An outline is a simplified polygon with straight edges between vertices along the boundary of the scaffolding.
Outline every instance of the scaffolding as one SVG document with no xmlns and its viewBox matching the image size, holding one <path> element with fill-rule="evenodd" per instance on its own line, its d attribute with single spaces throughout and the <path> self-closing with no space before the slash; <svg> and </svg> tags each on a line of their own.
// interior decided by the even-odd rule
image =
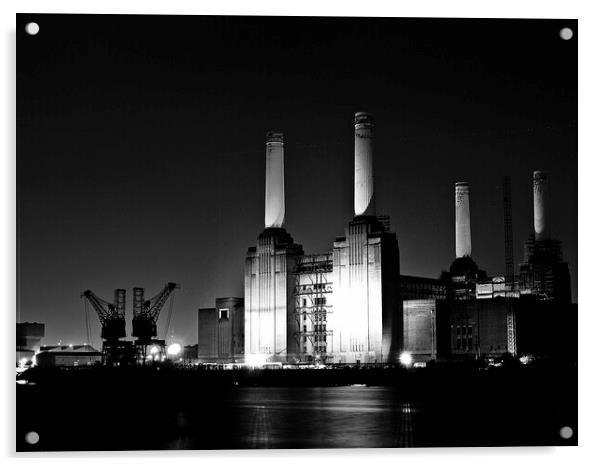
<svg viewBox="0 0 602 466">
<path fill-rule="evenodd" d="M 297 329 L 295 333 L 298 345 L 300 362 L 318 362 L 325 363 L 329 362 L 329 348 L 332 348 L 332 338 L 333 332 L 328 327 L 328 316 L 333 310 L 328 298 L 332 293 L 332 284 L 329 280 L 329 275 L 332 271 L 332 256 L 327 254 L 304 256 L 298 260 L 295 269 L 295 314 Z"/>
</svg>

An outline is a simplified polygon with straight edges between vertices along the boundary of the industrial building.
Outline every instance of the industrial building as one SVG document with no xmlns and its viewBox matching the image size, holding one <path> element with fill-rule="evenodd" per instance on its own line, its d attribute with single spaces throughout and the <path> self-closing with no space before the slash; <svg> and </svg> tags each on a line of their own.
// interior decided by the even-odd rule
<svg viewBox="0 0 602 466">
<path fill-rule="evenodd" d="M 39 353 L 36 356 L 36 364 L 41 367 L 67 367 L 86 366 L 100 364 L 102 360 L 102 353 L 89 345 L 64 345 L 60 346 L 42 346 Z"/>
<path fill-rule="evenodd" d="M 200 362 L 209 363 L 225 363 L 244 362 L 244 299 L 235 297 L 217 298 L 215 308 L 202 308 L 198 310 L 198 329 L 199 341 L 197 354 Z"/>
<path fill-rule="evenodd" d="M 345 364 L 398 362 L 402 351 L 411 353 L 415 361 L 491 357 L 529 353 L 547 355 L 554 353 L 553 340 L 564 322 L 571 328 L 576 320 L 576 306 L 571 305 L 569 267 L 562 259 L 561 242 L 550 239 L 547 176 L 541 171 L 534 172 L 534 232 L 525 244 L 525 258 L 516 276 L 514 270 L 510 178 L 504 176 L 504 230 L 506 261 L 505 275 L 490 277 L 473 259 L 470 208 L 470 184 L 465 181 L 455 183 L 455 258 L 447 271 L 435 278 L 400 275 L 399 250 L 396 234 L 390 230 L 389 218 L 376 212 L 374 200 L 373 153 L 373 118 L 368 112 L 355 113 L 354 186 L 354 216 L 344 228 L 344 235 L 333 239 L 331 251 L 309 255 L 285 228 L 284 133 L 277 131 L 268 131 L 266 140 L 265 227 L 246 254 L 244 272 L 244 298 L 218 298 L 215 308 L 199 309 L 199 360 L 207 362 L 238 362 L 341 363 Z M 545 337 L 536 328 L 548 329 Z"/>
<path fill-rule="evenodd" d="M 571 304 L 569 265 L 562 261 L 561 242 L 550 239 L 549 226 L 548 178 L 544 172 L 536 171 L 533 176 L 534 230 L 525 244 L 525 261 L 520 266 L 519 278 L 515 277 L 512 254 L 512 241 L 509 178 L 504 178 L 504 204 L 506 256 L 506 275 L 490 277 L 478 267 L 472 256 L 470 225 L 470 192 L 467 182 L 456 183 L 456 258 L 440 281 L 449 289 L 446 299 L 442 300 L 433 287 L 433 295 L 428 297 L 428 289 L 413 298 L 403 297 L 403 319 L 404 351 L 411 353 L 416 361 L 465 358 L 494 357 L 510 354 L 515 356 L 527 354 L 558 357 L 569 354 L 576 355 L 576 305 Z"/>
<path fill-rule="evenodd" d="M 45 326 L 43 323 L 31 322 L 16 323 L 16 362 L 20 364 L 24 361 L 32 361 L 36 352 L 39 351 L 41 341 L 44 337 L 45 333 Z"/>
<path fill-rule="evenodd" d="M 285 216 L 284 169 L 284 135 L 280 132 L 268 132 L 266 150 L 265 226 L 255 245 L 248 249 L 245 265 L 245 354 L 248 359 L 274 361 L 316 361 L 338 363 L 367 363 L 392 361 L 398 357 L 401 345 L 398 329 L 400 320 L 399 255 L 396 235 L 389 230 L 386 218 L 377 216 L 374 205 L 373 156 L 373 119 L 369 113 L 355 113 L 355 133 L 354 218 L 347 224 L 344 236 L 334 239 L 332 251 L 316 255 L 306 255 L 303 249 L 283 227 Z"/>
</svg>

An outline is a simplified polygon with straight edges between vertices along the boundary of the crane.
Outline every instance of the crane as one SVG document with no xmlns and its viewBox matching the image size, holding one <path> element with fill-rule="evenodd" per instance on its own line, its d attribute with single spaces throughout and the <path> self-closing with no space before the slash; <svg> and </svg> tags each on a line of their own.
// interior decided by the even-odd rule
<svg viewBox="0 0 602 466">
<path fill-rule="evenodd" d="M 151 357 L 158 358 L 164 357 L 165 349 L 165 340 L 156 340 L 157 332 L 157 322 L 159 315 L 167 300 L 171 297 L 169 318 L 171 318 L 171 309 L 173 305 L 173 290 L 181 288 L 177 283 L 169 282 L 165 286 L 158 294 L 148 300 L 144 300 L 144 288 L 133 288 L 133 307 L 132 336 L 136 338 L 135 345 L 137 349 L 138 359 L 143 361 L 148 357 L 147 352 L 148 345 L 152 345 L 151 352 Z"/>
<path fill-rule="evenodd" d="M 122 289 L 116 289 L 114 293 L 114 302 L 111 303 L 99 297 L 90 290 L 87 290 L 81 293 L 80 297 L 85 298 L 86 314 L 87 316 L 87 306 L 89 302 L 98 315 L 101 325 L 101 337 L 103 340 L 102 356 L 104 364 L 112 365 L 124 359 L 124 347 L 127 343 L 119 340 L 126 336 L 125 321 L 125 296 L 126 290 Z"/>
</svg>

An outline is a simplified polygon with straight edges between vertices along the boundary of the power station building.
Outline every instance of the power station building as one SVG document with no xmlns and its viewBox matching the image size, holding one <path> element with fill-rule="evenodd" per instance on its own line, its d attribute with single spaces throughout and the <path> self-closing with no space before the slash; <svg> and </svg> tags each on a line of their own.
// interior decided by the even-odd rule
<svg viewBox="0 0 602 466">
<path fill-rule="evenodd" d="M 387 362 L 397 359 L 402 346 L 398 329 L 400 320 L 399 255 L 396 235 L 390 231 L 384 218 L 377 216 L 374 205 L 373 154 L 373 121 L 370 114 L 362 112 L 355 115 L 355 134 L 354 217 L 345 228 L 345 235 L 334 239 L 332 250 L 324 254 L 306 255 L 301 247 L 283 227 L 285 216 L 284 167 L 284 135 L 279 132 L 268 132 L 266 145 L 265 229 L 258 237 L 256 245 L 248 249 L 245 265 L 245 354 L 251 359 L 264 358 L 270 361 L 317 361 L 339 363 Z"/>
<path fill-rule="evenodd" d="M 485 271 L 479 269 L 472 257 L 470 217 L 470 191 L 468 183 L 460 182 L 455 185 L 456 211 L 456 257 L 449 270 L 440 280 L 448 292 L 444 300 L 432 287 L 432 295 L 428 296 L 429 289 L 422 289 L 418 296 L 408 296 L 403 298 L 403 350 L 411 353 L 416 361 L 463 358 L 496 357 L 508 353 L 512 355 L 533 354 L 558 357 L 563 352 L 576 354 L 576 305 L 571 305 L 570 280 L 568 264 L 562 261 L 561 242 L 550 239 L 548 188 L 547 175 L 539 170 L 533 173 L 534 231 L 525 244 L 525 260 L 516 279 L 512 262 L 508 264 L 506 276 L 488 277 Z"/>
<path fill-rule="evenodd" d="M 199 358 L 203 361 L 226 362 L 248 362 L 397 363 L 403 351 L 411 353 L 415 361 L 445 359 L 491 357 L 529 352 L 548 355 L 555 351 L 554 341 L 564 323 L 571 329 L 576 322 L 576 305 L 571 305 L 569 266 L 562 259 L 561 242 L 551 239 L 548 209 L 548 179 L 542 171 L 534 172 L 534 232 L 525 244 L 525 257 L 515 277 L 512 252 L 511 205 L 509 201 L 509 178 L 505 180 L 504 213 L 505 217 L 506 275 L 490 277 L 473 260 L 470 208 L 470 185 L 464 181 L 455 183 L 455 258 L 447 271 L 437 278 L 400 275 L 399 250 L 396 234 L 390 230 L 388 217 L 377 214 L 374 201 L 373 152 L 373 119 L 369 113 L 355 113 L 354 188 L 354 216 L 345 227 L 344 235 L 333 239 L 331 250 L 318 254 L 308 254 L 285 228 L 284 133 L 268 131 L 266 141 L 265 213 L 264 228 L 246 254 L 244 270 L 244 298 L 217 300 L 215 308 L 199 310 Z M 546 329 L 544 336 L 538 329 Z"/>
</svg>

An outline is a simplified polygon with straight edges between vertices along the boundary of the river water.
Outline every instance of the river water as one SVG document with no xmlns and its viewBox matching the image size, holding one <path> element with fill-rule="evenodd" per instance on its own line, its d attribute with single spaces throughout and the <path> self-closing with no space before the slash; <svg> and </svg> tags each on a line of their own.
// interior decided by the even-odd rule
<svg viewBox="0 0 602 466">
<path fill-rule="evenodd" d="M 105 450 L 334 448 L 576 445 L 577 395 L 574 371 L 519 371 L 515 373 L 461 372 L 455 370 L 442 375 L 425 373 L 410 374 L 393 385 L 367 385 L 283 386 L 253 386 L 259 380 L 236 374 L 156 373 L 55 372 L 38 377 L 35 383 L 17 385 L 17 449 L 21 451 L 42 450 Z M 576 434 L 570 439 L 561 439 L 559 430 L 569 425 Z M 39 442 L 32 446 L 23 440 L 29 431 L 39 434 Z M 287 381 L 293 375 L 283 374 L 275 382 Z M 321 381 L 323 374 L 315 373 L 313 377 Z M 362 378 L 360 371 L 350 377 Z"/>
<path fill-rule="evenodd" d="M 236 391 L 236 397 L 227 397 L 218 401 L 223 409 L 221 419 L 206 420 L 197 415 L 204 407 L 189 407 L 176 413 L 173 421 L 173 432 L 180 432 L 176 439 L 167 443 L 164 448 L 191 449 L 202 448 L 210 444 L 233 448 L 297 448 L 414 447 L 413 435 L 415 410 L 414 404 L 400 399 L 396 390 L 386 387 L 349 386 L 345 387 L 290 388 L 244 387 Z M 215 429 L 207 429 L 206 421 L 214 423 Z"/>
</svg>

